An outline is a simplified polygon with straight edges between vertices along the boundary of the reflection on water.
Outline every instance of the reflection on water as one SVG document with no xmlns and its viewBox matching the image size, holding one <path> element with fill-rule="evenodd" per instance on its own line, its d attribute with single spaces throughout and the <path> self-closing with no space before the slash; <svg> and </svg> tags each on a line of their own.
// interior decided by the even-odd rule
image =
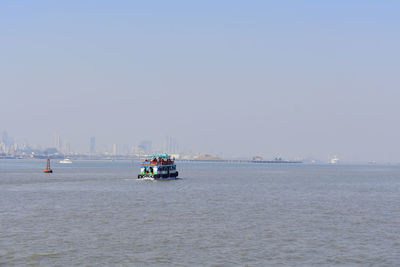
<svg viewBox="0 0 400 267">
<path fill-rule="evenodd" d="M 254 266 L 277 265 L 380 265 L 395 266 L 400 260 L 400 235 L 398 229 L 400 221 L 400 168 L 385 166 L 325 166 L 210 163 L 177 163 L 182 179 L 158 182 L 137 180 L 138 164 L 130 162 L 75 161 L 68 166 L 53 164 L 54 173 L 50 175 L 41 172 L 44 166 L 42 161 L 2 160 L 0 164 L 0 264 L 11 265 L 126 265 L 130 266 L 155 265 L 190 266 L 245 265 Z"/>
</svg>

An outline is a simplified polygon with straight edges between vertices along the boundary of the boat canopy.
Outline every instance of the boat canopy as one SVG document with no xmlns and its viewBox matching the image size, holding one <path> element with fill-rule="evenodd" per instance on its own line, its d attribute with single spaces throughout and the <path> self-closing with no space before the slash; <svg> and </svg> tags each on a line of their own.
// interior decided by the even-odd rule
<svg viewBox="0 0 400 267">
<path fill-rule="evenodd" d="M 156 157 L 163 158 L 168 158 L 171 156 L 166 154 L 165 154 L 161 154 L 159 155 L 155 155 Z"/>
<path fill-rule="evenodd" d="M 170 155 L 166 154 L 157 154 L 159 155 L 145 156 L 145 158 L 170 158 Z"/>
<path fill-rule="evenodd" d="M 157 154 L 159 155 L 147 156 L 146 155 L 146 159 L 142 162 L 142 165 L 161 165 L 172 164 L 174 163 L 174 159 L 170 159 L 172 158 L 168 155 L 166 154 Z"/>
</svg>

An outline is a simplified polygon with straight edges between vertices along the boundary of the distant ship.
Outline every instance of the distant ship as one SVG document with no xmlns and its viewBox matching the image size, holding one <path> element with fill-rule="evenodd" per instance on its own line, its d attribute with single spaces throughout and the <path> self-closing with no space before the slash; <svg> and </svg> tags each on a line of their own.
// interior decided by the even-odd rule
<svg viewBox="0 0 400 267">
<path fill-rule="evenodd" d="M 72 162 L 70 159 L 66 158 L 60 161 L 59 162 L 59 163 L 64 164 L 71 164 Z"/>
<path fill-rule="evenodd" d="M 329 163 L 332 164 L 337 164 L 339 160 L 335 155 L 334 157 L 329 160 Z"/>
</svg>

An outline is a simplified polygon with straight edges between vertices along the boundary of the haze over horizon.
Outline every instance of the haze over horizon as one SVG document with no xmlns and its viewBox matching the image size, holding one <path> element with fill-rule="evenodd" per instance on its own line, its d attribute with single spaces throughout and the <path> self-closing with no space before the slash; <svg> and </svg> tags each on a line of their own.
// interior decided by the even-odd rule
<svg viewBox="0 0 400 267">
<path fill-rule="evenodd" d="M 55 133 L 70 141 L 74 149 L 87 151 L 90 136 L 95 136 L 99 146 L 114 144 L 137 144 L 142 140 L 153 140 L 157 145 L 166 136 L 174 136 L 183 148 L 201 152 L 220 153 L 229 156 L 263 156 L 267 158 L 280 155 L 286 158 L 303 157 L 327 159 L 328 155 L 336 155 L 343 161 L 382 161 L 400 162 L 400 108 L 399 103 L 400 36 L 400 3 L 396 1 L 290 1 L 206 1 L 34 1 L 30 2 L 4 1 L 0 2 L 0 72 L 0 131 L 5 130 L 19 140 L 26 140 L 32 144 L 53 144 Z"/>
</svg>

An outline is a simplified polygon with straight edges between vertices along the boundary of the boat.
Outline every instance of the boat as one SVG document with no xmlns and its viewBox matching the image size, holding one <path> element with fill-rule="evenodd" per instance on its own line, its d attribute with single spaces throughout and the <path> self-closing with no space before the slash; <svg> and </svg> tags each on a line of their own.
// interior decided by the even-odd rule
<svg viewBox="0 0 400 267">
<path fill-rule="evenodd" d="M 176 170 L 175 159 L 166 154 L 159 155 L 155 155 L 148 158 L 144 160 L 141 164 L 140 170 L 140 174 L 138 174 L 138 179 L 160 180 L 175 179 L 178 177 L 178 171 Z"/>
<path fill-rule="evenodd" d="M 50 158 L 48 158 L 47 161 L 46 170 L 45 168 L 44 173 L 52 173 L 53 172 L 51 168 L 50 167 Z"/>
<path fill-rule="evenodd" d="M 337 164 L 339 160 L 335 155 L 334 157 L 329 160 L 329 164 Z"/>
<path fill-rule="evenodd" d="M 64 159 L 59 161 L 59 163 L 64 164 L 71 164 L 72 162 L 70 159 L 66 158 Z"/>
</svg>

